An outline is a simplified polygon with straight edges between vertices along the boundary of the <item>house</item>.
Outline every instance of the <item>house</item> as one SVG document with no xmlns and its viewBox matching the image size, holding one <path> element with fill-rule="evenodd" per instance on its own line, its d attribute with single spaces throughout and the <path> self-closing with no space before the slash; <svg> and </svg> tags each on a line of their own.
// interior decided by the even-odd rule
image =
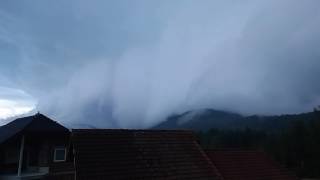
<svg viewBox="0 0 320 180">
<path fill-rule="evenodd" d="M 216 180 L 291 180 L 298 179 L 287 170 L 279 165 L 262 152 L 233 150 L 202 150 L 193 132 L 185 130 L 135 130 L 113 129 L 75 129 L 71 131 L 54 121 L 41 114 L 36 115 L 15 120 L 4 126 L 0 127 L 0 180 L 25 180 L 29 179 L 64 180 L 129 179 L 153 179 L 157 180 L 168 179 L 174 180 L 185 179 Z"/>
<path fill-rule="evenodd" d="M 69 143 L 70 133 L 68 129 L 43 115 L 38 113 L 37 115 L 17 119 L 5 125 L 0 127 L 0 180 L 23 179 L 30 179 L 41 178 L 49 173 L 49 168 L 52 164 L 66 162 Z"/>
<path fill-rule="evenodd" d="M 211 149 L 206 151 L 213 163 L 220 173 L 224 180 L 297 180 L 298 178 L 291 172 L 290 172 L 285 168 L 281 166 L 277 163 L 265 153 L 260 151 L 241 150 L 229 149 Z"/>
</svg>

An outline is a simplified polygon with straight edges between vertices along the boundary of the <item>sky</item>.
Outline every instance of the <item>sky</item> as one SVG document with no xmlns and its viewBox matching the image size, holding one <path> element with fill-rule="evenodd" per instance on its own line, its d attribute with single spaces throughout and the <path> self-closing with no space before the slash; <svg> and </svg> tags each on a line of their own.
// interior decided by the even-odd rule
<svg viewBox="0 0 320 180">
<path fill-rule="evenodd" d="M 147 128 L 163 121 L 170 115 L 196 109 L 210 108 L 235 112 L 246 115 L 257 114 L 263 115 L 297 113 L 310 111 L 320 103 L 320 0 L 314 0 L 245 0 L 241 1 L 231 0 L 164 0 L 160 1 L 156 0 L 67 0 L 35 0 L 31 2 L 27 0 L 0 0 L 0 119 L 38 111 L 70 127 L 87 126 L 110 128 Z"/>
</svg>

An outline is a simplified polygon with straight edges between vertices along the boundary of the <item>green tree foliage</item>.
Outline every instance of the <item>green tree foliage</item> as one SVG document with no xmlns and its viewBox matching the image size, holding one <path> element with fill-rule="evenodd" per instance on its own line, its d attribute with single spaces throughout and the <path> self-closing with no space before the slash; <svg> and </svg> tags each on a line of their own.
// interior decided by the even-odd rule
<svg viewBox="0 0 320 180">
<path fill-rule="evenodd" d="M 303 119 L 292 119 L 288 125 L 280 130 L 276 131 L 268 131 L 260 129 L 252 129 L 248 128 L 242 129 L 211 129 L 207 131 L 198 133 L 200 143 L 206 148 L 232 148 L 251 149 L 262 150 L 268 153 L 281 163 L 290 169 L 295 171 L 298 176 L 302 177 L 319 178 L 320 176 L 320 113 L 319 109 L 315 109 L 313 118 L 307 121 Z"/>
</svg>

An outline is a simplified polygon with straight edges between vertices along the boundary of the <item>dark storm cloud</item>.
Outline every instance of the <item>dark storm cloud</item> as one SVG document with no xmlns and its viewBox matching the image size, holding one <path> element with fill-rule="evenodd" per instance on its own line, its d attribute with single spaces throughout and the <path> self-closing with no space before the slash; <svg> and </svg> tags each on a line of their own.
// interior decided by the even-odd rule
<svg viewBox="0 0 320 180">
<path fill-rule="evenodd" d="M 38 109 L 68 124 L 89 124 L 104 127 L 148 127 L 162 120 L 171 113 L 183 112 L 190 109 L 213 108 L 234 111 L 246 114 L 266 114 L 293 113 L 311 110 L 320 100 L 319 68 L 320 64 L 320 2 L 316 0 L 298 1 L 287 0 L 279 1 L 204 1 L 36 1 L 32 2 L 24 1 L 17 3 L 10 1 L 2 1 L 0 7 L 0 50 L 1 54 L 0 81 L 2 86 L 14 86 L 31 94 L 39 102 Z"/>
</svg>

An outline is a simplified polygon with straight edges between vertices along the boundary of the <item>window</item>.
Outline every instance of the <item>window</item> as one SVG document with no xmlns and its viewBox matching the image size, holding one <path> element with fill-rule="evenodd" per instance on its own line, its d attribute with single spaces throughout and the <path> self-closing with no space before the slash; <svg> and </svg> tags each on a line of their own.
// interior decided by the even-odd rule
<svg viewBox="0 0 320 180">
<path fill-rule="evenodd" d="M 55 148 L 54 151 L 54 162 L 62 162 L 66 160 L 66 149 L 62 147 L 57 147 L 59 148 Z"/>
</svg>

